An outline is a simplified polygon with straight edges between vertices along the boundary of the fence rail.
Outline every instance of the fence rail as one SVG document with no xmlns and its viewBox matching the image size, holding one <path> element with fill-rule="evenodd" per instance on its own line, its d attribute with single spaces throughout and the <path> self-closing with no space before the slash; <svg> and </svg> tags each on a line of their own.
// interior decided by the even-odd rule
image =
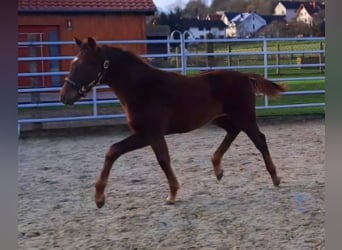
<svg viewBox="0 0 342 250">
<path fill-rule="evenodd" d="M 105 41 L 101 41 L 97 43 L 110 45 L 121 44 L 163 44 L 167 49 L 164 53 L 146 54 L 140 55 L 148 59 L 151 64 L 164 70 L 180 72 L 185 75 L 200 71 L 227 69 L 255 71 L 276 82 L 307 81 L 324 81 L 325 55 L 325 38 L 286 38 L 268 39 L 264 38 L 250 39 L 209 39 L 197 40 L 185 39 L 182 35 L 180 39 L 156 40 Z M 63 122 L 81 120 L 108 119 L 122 118 L 125 114 L 119 113 L 101 114 L 97 111 L 101 105 L 113 104 L 118 105 L 120 101 L 112 94 L 108 94 L 108 86 L 99 86 L 92 89 L 91 97 L 75 103 L 76 107 L 86 105 L 91 106 L 92 113 L 87 115 L 45 115 L 33 118 L 30 114 L 22 115 L 19 111 L 18 128 L 20 134 L 21 124 L 36 123 Z M 18 88 L 18 107 L 20 111 L 28 110 L 35 111 L 42 109 L 54 108 L 61 110 L 64 106 L 59 102 L 58 95 L 61 85 L 54 87 L 46 87 Z M 256 109 L 271 109 L 317 107 L 325 107 L 325 102 L 294 104 L 271 105 L 265 95 L 263 105 L 257 105 Z M 18 57 L 18 62 L 26 62 L 30 63 L 46 61 L 71 61 L 75 55 L 59 56 L 43 56 Z M 68 71 L 50 71 L 45 72 L 18 72 L 18 77 L 29 77 L 33 79 L 37 77 L 48 76 L 62 77 L 67 75 Z M 71 41 L 57 41 L 55 42 L 19 42 L 17 47 L 52 46 L 69 46 L 75 43 Z M 307 90 L 303 91 L 289 91 L 282 95 L 311 95 L 315 94 L 324 95 L 325 90 Z M 277 73 L 283 70 L 297 70 L 296 74 L 289 77 L 278 77 Z M 308 69 L 317 69 L 317 74 L 307 76 L 300 73 Z M 311 56 L 311 61 L 305 62 L 305 56 Z M 210 49 L 210 44 L 216 48 Z M 271 74 L 271 70 L 277 72 Z M 318 45 L 317 49 L 312 46 Z M 172 46 L 174 44 L 180 46 Z"/>
</svg>

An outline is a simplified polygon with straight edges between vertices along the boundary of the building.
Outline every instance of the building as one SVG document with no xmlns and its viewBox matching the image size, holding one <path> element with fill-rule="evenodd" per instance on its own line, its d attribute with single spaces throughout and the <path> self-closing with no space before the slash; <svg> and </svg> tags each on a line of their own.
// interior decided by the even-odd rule
<svg viewBox="0 0 342 250">
<path fill-rule="evenodd" d="M 303 2 L 299 7 L 296 13 L 296 18 L 295 18 L 297 22 L 302 22 L 311 26 L 313 25 L 314 16 L 318 14 L 319 14 L 319 12 L 325 9 L 325 5 L 321 3 L 315 2 Z"/>
<path fill-rule="evenodd" d="M 194 19 L 182 19 L 182 27 L 186 30 L 187 30 L 193 35 L 195 39 L 203 39 L 207 37 L 207 34 L 211 33 L 212 34 L 214 38 L 224 38 L 225 36 L 225 30 L 228 26 L 220 20 L 216 20 Z"/>
<path fill-rule="evenodd" d="M 288 22 L 294 21 L 295 20 L 297 11 L 302 2 L 296 1 L 281 1 L 277 3 L 274 9 L 274 15 L 278 15 L 283 16 L 285 15 L 285 20 Z"/>
<path fill-rule="evenodd" d="M 147 40 L 165 40 L 169 39 L 170 31 L 170 29 L 168 25 L 160 25 L 148 24 L 146 33 L 147 32 L 146 36 Z M 151 43 L 147 44 L 148 51 L 146 52 L 149 54 L 159 54 L 168 53 L 168 43 L 164 42 L 166 43 Z"/>
<path fill-rule="evenodd" d="M 156 9 L 152 0 L 47 0 L 43 1 L 37 0 L 18 0 L 18 42 L 71 41 L 74 36 L 82 39 L 91 36 L 98 40 L 142 40 L 146 39 L 146 16 L 153 15 Z M 19 57 L 30 56 L 42 57 L 45 56 L 68 56 L 76 54 L 77 50 L 76 46 L 19 46 L 18 51 Z M 43 61 L 19 62 L 19 72 L 37 72 L 68 71 L 70 64 L 66 61 L 53 61 L 41 60 Z M 42 77 L 35 77 L 34 86 L 59 86 L 60 82 L 60 77 Z M 147 53 L 147 48 L 146 44 L 132 44 L 122 46 L 139 53 Z M 32 86 L 32 78 L 26 77 L 20 77 L 19 84 L 21 87 Z"/>
<path fill-rule="evenodd" d="M 258 30 L 266 25 L 266 20 L 264 19 L 259 15 L 253 12 L 254 13 L 240 13 L 230 20 L 230 24 L 227 29 L 226 32 L 226 36 L 229 37 L 237 37 L 244 38 L 248 37 L 253 36 L 253 34 L 257 32 Z"/>
</svg>

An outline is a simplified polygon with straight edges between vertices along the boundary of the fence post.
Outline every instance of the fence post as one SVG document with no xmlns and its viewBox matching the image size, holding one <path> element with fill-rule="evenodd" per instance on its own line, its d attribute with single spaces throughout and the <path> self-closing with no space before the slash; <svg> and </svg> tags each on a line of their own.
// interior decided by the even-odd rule
<svg viewBox="0 0 342 250">
<path fill-rule="evenodd" d="M 181 45 L 182 51 L 182 74 L 185 75 L 186 75 L 187 71 L 187 63 L 186 46 L 186 36 L 187 34 L 189 38 L 190 37 L 194 38 L 193 34 L 190 31 L 186 30 L 184 32 L 180 34 L 181 38 L 181 42 L 182 46 Z"/>
<path fill-rule="evenodd" d="M 268 78 L 268 62 L 267 51 L 268 53 L 267 45 L 267 41 L 265 37 L 263 40 L 263 48 L 264 64 L 264 77 L 267 78 Z M 265 94 L 264 97 L 265 108 L 266 107 L 268 106 L 268 98 Z"/>
<path fill-rule="evenodd" d="M 98 114 L 97 99 L 97 89 L 95 86 L 92 90 L 93 107 L 93 116 L 97 116 Z"/>
<path fill-rule="evenodd" d="M 186 61 L 185 48 L 186 50 L 185 43 L 184 34 L 181 34 L 181 58 L 182 74 L 185 75 L 186 75 L 186 67 L 187 59 Z"/>
<path fill-rule="evenodd" d="M 31 45 L 29 48 L 29 56 L 32 57 L 37 57 L 39 56 L 38 49 L 35 45 Z M 40 102 L 40 92 L 32 92 L 31 95 L 31 99 L 32 103 L 37 104 L 41 103 Z M 29 64 L 30 72 L 33 73 L 37 73 L 38 71 L 38 63 L 35 59 L 35 61 L 31 61 Z M 37 77 L 33 76 L 32 78 L 31 76 L 31 86 L 32 88 L 36 88 L 40 87 L 39 81 L 38 81 Z M 37 39 L 37 34 L 29 34 L 28 37 L 28 41 L 31 42 L 35 42 L 41 39 Z M 42 127 L 42 123 L 33 123 L 32 125 L 33 129 L 41 129 Z M 36 112 L 32 112 L 32 116 L 34 119 L 37 115 Z"/>
<path fill-rule="evenodd" d="M 179 62 L 179 58 L 180 57 L 176 56 L 176 68 L 179 68 L 180 66 Z M 178 45 L 175 49 L 175 53 L 178 54 L 179 53 L 179 49 Z"/>
<path fill-rule="evenodd" d="M 277 51 L 278 53 L 276 55 L 276 65 L 279 66 L 280 62 L 280 57 L 279 53 L 280 49 L 280 45 L 281 44 L 277 43 Z M 280 74 L 280 69 L 278 66 L 276 69 L 276 74 L 280 75 L 278 74 Z"/>
<path fill-rule="evenodd" d="M 231 44 L 228 44 L 228 53 L 229 51 L 228 60 L 228 65 L 229 67 L 232 65 L 231 58 L 231 54 L 230 56 L 231 50 Z"/>
<path fill-rule="evenodd" d="M 322 64 L 323 60 L 322 61 L 323 57 L 322 59 L 323 55 L 323 54 L 321 51 L 319 54 L 319 64 Z M 323 73 L 323 67 L 321 66 L 319 66 L 319 72 L 322 73 Z M 320 42 L 320 50 L 323 50 L 323 44 L 324 43 Z"/>
<path fill-rule="evenodd" d="M 214 66 L 214 56 L 212 55 L 207 55 L 206 60 L 206 66 L 211 68 L 212 67 Z M 209 53 L 213 53 L 214 51 L 214 44 L 211 42 L 207 41 L 206 44 L 206 52 Z M 214 37 L 215 36 L 211 33 L 207 33 L 206 38 L 206 39 L 210 40 L 208 39 L 213 39 Z"/>
<path fill-rule="evenodd" d="M 181 58 L 182 68 L 182 72 L 184 75 L 183 71 L 184 71 L 183 67 L 184 63 L 183 65 L 183 60 L 184 54 L 183 56 L 184 51 L 183 46 L 183 35 L 180 30 L 175 30 L 171 32 L 170 37 L 170 38 L 175 39 L 174 36 L 177 33 L 178 34 L 180 38 L 179 37 L 180 41 L 180 45 L 179 45 L 181 52 Z M 176 58 L 176 67 L 179 68 L 179 60 L 177 55 Z M 176 54 L 178 54 L 178 46 L 176 46 Z"/>
</svg>

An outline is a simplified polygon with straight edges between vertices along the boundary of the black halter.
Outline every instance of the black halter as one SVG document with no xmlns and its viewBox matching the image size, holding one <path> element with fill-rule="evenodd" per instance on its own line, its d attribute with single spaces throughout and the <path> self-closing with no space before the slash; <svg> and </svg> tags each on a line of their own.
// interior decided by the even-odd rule
<svg viewBox="0 0 342 250">
<path fill-rule="evenodd" d="M 104 77 L 109 67 L 109 60 L 105 60 L 103 64 L 103 71 L 99 72 L 96 79 L 92 81 L 86 85 L 83 85 L 79 84 L 68 78 L 65 78 L 65 82 L 70 85 L 75 89 L 77 90 L 80 95 L 84 95 L 85 94 L 95 86 L 97 86 L 101 84 Z"/>
</svg>

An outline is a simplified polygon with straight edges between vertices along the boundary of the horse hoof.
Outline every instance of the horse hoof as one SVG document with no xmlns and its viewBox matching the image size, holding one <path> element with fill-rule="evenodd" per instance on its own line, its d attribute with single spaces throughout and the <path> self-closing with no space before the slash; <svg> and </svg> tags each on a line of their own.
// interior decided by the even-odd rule
<svg viewBox="0 0 342 250">
<path fill-rule="evenodd" d="M 272 179 L 274 186 L 277 186 L 278 187 L 280 183 L 280 178 L 278 177 L 274 178 L 276 179 Z"/>
<path fill-rule="evenodd" d="M 165 205 L 171 205 L 175 204 L 175 197 L 171 198 L 170 199 L 170 195 L 169 195 L 166 200 Z"/>
<path fill-rule="evenodd" d="M 175 201 L 167 200 L 166 199 L 165 205 L 174 205 L 175 203 Z"/>
<path fill-rule="evenodd" d="M 216 177 L 219 182 L 223 176 L 223 169 L 219 172 L 221 173 L 216 174 Z"/>
<path fill-rule="evenodd" d="M 96 198 L 96 200 L 95 200 L 97 208 L 102 208 L 104 206 L 105 202 L 105 197 L 103 194 L 100 198 Z"/>
</svg>

